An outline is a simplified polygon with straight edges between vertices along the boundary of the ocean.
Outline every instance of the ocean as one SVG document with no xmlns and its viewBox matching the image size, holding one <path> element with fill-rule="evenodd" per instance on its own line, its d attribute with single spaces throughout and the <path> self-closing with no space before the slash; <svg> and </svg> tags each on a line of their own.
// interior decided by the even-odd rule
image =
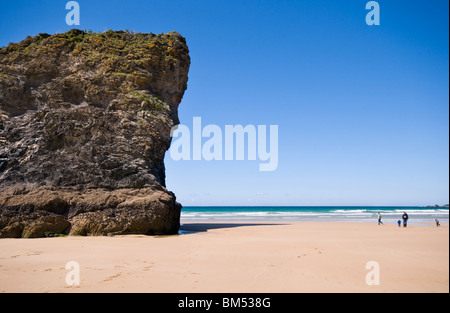
<svg viewBox="0 0 450 313">
<path fill-rule="evenodd" d="M 368 207 L 362 206 L 347 207 L 335 206 L 310 206 L 288 207 L 262 206 L 204 206 L 200 207 L 188 206 L 182 208 L 181 215 L 181 222 L 217 222 L 224 221 L 247 222 L 253 221 L 258 222 L 285 222 L 294 221 L 325 222 L 329 221 L 352 222 L 377 222 L 377 212 L 381 213 L 383 223 L 397 223 L 405 211 L 409 217 L 408 224 L 423 224 L 434 223 L 436 218 L 442 223 L 449 223 L 449 208 L 439 207 L 426 207 L 372 206 Z"/>
</svg>

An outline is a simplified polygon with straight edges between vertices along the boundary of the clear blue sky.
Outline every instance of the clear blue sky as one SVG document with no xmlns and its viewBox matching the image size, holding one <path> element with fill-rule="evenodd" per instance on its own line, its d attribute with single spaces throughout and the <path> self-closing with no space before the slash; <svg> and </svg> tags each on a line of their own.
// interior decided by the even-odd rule
<svg viewBox="0 0 450 313">
<path fill-rule="evenodd" d="M 176 194 L 179 202 L 186 206 L 193 205 L 410 205 L 447 204 L 449 199 L 449 2 L 445 0 L 426 1 L 380 0 L 381 26 L 369 26 L 365 22 L 367 1 L 297 0 L 205 0 L 93 1 L 81 0 L 81 29 L 103 31 L 108 29 L 160 33 L 174 30 L 186 37 L 191 53 L 192 62 L 187 91 L 179 109 L 181 123 L 191 126 L 193 116 L 201 116 L 203 124 L 279 125 L 279 166 L 275 172 L 258 172 L 258 161 L 174 161 L 166 157 L 167 188 Z M 0 8 L 0 47 L 42 32 L 53 33 L 67 31 L 70 27 L 65 24 L 65 1 L 46 0 L 34 1 L 2 1 Z"/>
</svg>

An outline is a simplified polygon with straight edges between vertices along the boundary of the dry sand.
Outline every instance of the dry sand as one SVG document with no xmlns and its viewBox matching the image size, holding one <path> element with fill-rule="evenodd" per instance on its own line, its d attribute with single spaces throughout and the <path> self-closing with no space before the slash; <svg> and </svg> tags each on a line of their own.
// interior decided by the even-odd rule
<svg viewBox="0 0 450 313">
<path fill-rule="evenodd" d="M 441 227 L 411 225 L 406 228 L 399 228 L 391 223 L 380 226 L 375 224 L 327 222 L 320 223 L 298 222 L 279 224 L 198 224 L 188 223 L 185 228 L 205 231 L 176 236 L 151 237 L 147 236 L 75 237 L 36 239 L 0 239 L 0 292 L 7 292 L 239 292 L 397 292 L 449 292 L 449 225 L 444 223 Z M 68 261 L 77 261 L 80 267 L 80 286 L 70 286 L 66 285 L 66 276 L 71 272 L 65 268 Z M 373 272 L 365 267 L 368 261 L 376 261 L 379 265 L 379 285 L 368 285 L 365 277 Z"/>
</svg>

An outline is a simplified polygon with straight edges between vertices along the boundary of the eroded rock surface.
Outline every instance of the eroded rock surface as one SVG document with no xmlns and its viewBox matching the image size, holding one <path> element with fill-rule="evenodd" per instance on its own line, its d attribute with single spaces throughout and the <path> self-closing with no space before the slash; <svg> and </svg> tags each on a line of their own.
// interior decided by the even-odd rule
<svg viewBox="0 0 450 313">
<path fill-rule="evenodd" d="M 127 234 L 170 234 L 178 231 L 181 206 L 165 187 L 164 156 L 170 145 L 170 129 L 178 123 L 177 109 L 187 87 L 190 58 L 185 39 L 176 32 L 160 35 L 123 32 L 86 33 L 76 29 L 67 33 L 54 35 L 41 34 L 0 49 L 0 237 L 39 237 L 56 233 L 88 235 Z"/>
</svg>

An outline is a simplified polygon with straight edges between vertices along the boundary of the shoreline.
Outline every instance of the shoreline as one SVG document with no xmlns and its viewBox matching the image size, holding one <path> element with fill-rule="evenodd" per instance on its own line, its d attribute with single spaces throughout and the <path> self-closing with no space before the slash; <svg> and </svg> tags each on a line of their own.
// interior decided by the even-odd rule
<svg viewBox="0 0 450 313">
<path fill-rule="evenodd" d="M 430 227 L 414 225 L 399 229 L 396 225 L 379 225 L 375 223 L 321 222 L 299 222 L 265 223 L 242 221 L 198 222 L 182 220 L 184 235 L 158 236 L 130 235 L 107 237 L 73 237 L 29 239 L 0 239 L 0 292 L 83 292 L 196 293 L 201 292 L 224 293 L 289 293 L 342 292 L 346 293 L 409 292 L 449 292 L 449 224 L 444 222 L 441 227 Z M 67 286 L 65 279 L 69 272 L 65 267 L 69 261 L 76 261 L 80 267 L 80 286 Z M 380 285 L 368 285 L 366 279 L 369 272 L 365 266 L 371 261 L 377 261 L 380 269 Z"/>
<path fill-rule="evenodd" d="M 366 222 L 370 223 L 378 220 L 378 212 L 381 213 L 383 222 L 396 224 L 398 220 L 402 218 L 403 213 L 407 212 L 409 219 L 408 223 L 413 224 L 422 224 L 435 223 L 436 218 L 442 223 L 449 223 L 449 213 L 448 209 L 435 208 L 415 207 L 381 206 L 355 206 L 351 207 L 337 206 L 321 206 L 311 207 L 309 206 L 291 207 L 256 206 L 252 207 L 245 206 L 229 207 L 206 207 L 183 207 L 181 214 L 181 220 L 191 220 L 208 222 L 218 220 L 242 221 L 275 222 L 301 222 L 305 221 L 312 222 Z"/>
<path fill-rule="evenodd" d="M 241 224 L 262 224 L 260 225 L 268 224 L 281 225 L 295 223 L 317 223 L 319 224 L 326 223 L 361 224 L 376 225 L 381 227 L 384 225 L 378 225 L 376 220 L 371 221 L 363 220 L 357 220 L 323 219 L 319 220 L 307 219 L 302 220 L 285 218 L 251 218 L 245 219 L 216 218 L 212 219 L 208 218 L 183 218 L 182 216 L 180 223 L 180 231 L 183 231 L 183 227 L 188 226 L 191 224 Z M 437 227 L 434 221 L 409 221 L 407 226 Z M 399 227 L 396 220 L 382 220 L 383 224 L 388 227 L 393 226 L 397 228 L 403 228 L 403 224 Z M 447 221 L 440 222 L 441 227 L 449 227 L 449 222 Z"/>
</svg>

